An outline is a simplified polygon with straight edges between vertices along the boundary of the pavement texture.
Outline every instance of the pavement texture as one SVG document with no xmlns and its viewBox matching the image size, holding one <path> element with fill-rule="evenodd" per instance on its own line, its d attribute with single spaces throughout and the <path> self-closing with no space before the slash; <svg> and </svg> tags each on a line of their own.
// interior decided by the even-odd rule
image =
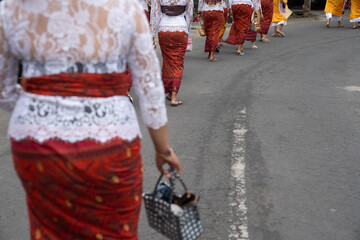
<svg viewBox="0 0 360 240">
<path fill-rule="evenodd" d="M 259 49 L 251 50 L 249 41 L 244 44 L 245 57 L 235 55 L 236 47 L 224 45 L 217 57 L 220 62 L 210 63 L 203 52 L 205 39 L 199 37 L 193 32 L 193 52 L 187 53 L 183 80 L 179 95 L 184 104 L 173 109 L 167 101 L 171 144 L 184 164 L 183 178 L 191 191 L 201 194 L 199 206 L 205 231 L 200 239 L 209 240 L 241 239 L 263 240 L 360 240 L 360 166 L 359 162 L 360 150 L 360 76 L 359 72 L 360 54 L 360 29 L 354 31 L 346 19 L 343 30 L 335 27 L 325 30 L 323 19 L 296 19 L 284 28 L 287 38 L 272 38 L 270 43 L 257 42 Z M 8 118 L 0 114 L 0 240 L 29 240 L 24 192 L 13 169 L 6 132 Z M 241 197 L 246 203 L 247 222 L 238 223 L 238 215 L 231 214 L 240 207 L 230 201 L 231 194 L 238 188 L 232 174 L 235 141 L 234 126 L 240 126 L 247 131 L 242 145 L 245 165 L 246 192 Z M 154 161 L 152 143 L 142 124 L 144 136 L 142 146 L 144 172 L 144 192 L 151 191 L 158 176 Z M 143 208 L 139 226 L 139 240 L 165 239 L 148 226 Z M 234 223 L 249 226 L 239 236 L 231 235 Z"/>
</svg>

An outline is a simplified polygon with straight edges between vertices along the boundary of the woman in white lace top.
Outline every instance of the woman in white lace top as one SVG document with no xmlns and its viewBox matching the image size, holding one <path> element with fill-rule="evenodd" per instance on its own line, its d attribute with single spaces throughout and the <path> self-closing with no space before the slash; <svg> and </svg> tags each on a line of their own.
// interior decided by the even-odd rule
<svg viewBox="0 0 360 240">
<path fill-rule="evenodd" d="M 201 15 L 203 19 L 204 23 L 204 27 L 206 32 L 205 51 L 209 53 L 208 56 L 210 62 L 216 62 L 217 60 L 215 57 L 215 52 L 218 46 L 219 37 L 224 17 L 223 1 L 228 3 L 228 0 L 200 0 L 198 10 L 202 13 Z"/>
<path fill-rule="evenodd" d="M 237 54 L 240 56 L 246 55 L 243 51 L 243 44 L 248 31 L 251 20 L 251 16 L 253 11 L 259 9 L 259 4 L 258 0 L 230 0 L 231 5 L 233 14 L 234 22 L 231 27 L 228 39 L 225 42 L 232 45 L 238 45 Z"/>
<path fill-rule="evenodd" d="M 149 5 L 151 0 L 140 0 L 140 2 L 143 7 L 143 8 L 148 20 L 149 20 L 150 15 L 149 10 Z"/>
<path fill-rule="evenodd" d="M 162 73 L 162 79 L 164 84 L 165 92 L 167 99 L 171 100 L 171 106 L 176 107 L 182 104 L 182 101 L 178 100 L 177 96 L 181 83 L 184 67 L 184 61 L 188 40 L 188 36 L 190 32 L 193 15 L 193 0 L 151 0 L 151 14 L 150 21 L 152 33 L 154 38 L 158 35 L 160 48 L 161 48 L 163 60 Z"/>
<path fill-rule="evenodd" d="M 142 189 L 142 167 L 140 153 L 140 131 L 134 108 L 126 96 L 128 84 L 125 71 L 128 63 L 131 72 L 134 89 L 138 95 L 143 119 L 149 130 L 155 146 L 157 168 L 163 172 L 162 165 L 168 163 L 180 172 L 182 167 L 168 144 L 166 110 L 158 60 L 153 47 L 149 26 L 139 2 L 132 0 L 115 1 L 111 0 L 9 0 L 0 2 L 0 109 L 12 114 L 8 134 L 11 139 L 14 164 L 26 191 L 31 227 L 31 239 L 137 239 L 137 224 L 140 210 Z M 22 90 L 17 86 L 18 63 L 21 59 L 23 66 Z"/>
</svg>

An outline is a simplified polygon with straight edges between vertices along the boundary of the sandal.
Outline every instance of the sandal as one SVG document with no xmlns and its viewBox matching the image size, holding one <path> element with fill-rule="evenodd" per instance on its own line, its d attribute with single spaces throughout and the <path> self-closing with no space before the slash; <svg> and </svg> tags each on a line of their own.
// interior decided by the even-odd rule
<svg viewBox="0 0 360 240">
<path fill-rule="evenodd" d="M 167 100 L 171 101 L 171 98 L 169 94 L 165 94 Z"/>
<path fill-rule="evenodd" d="M 177 99 L 177 103 L 171 103 L 171 107 L 176 107 L 182 104 L 182 101 L 178 100 Z"/>
<path fill-rule="evenodd" d="M 208 60 L 211 62 L 215 62 L 219 61 L 215 58 L 212 58 Z"/>
<path fill-rule="evenodd" d="M 330 28 L 330 25 L 328 24 L 326 24 L 326 28 Z"/>
<path fill-rule="evenodd" d="M 281 37 L 285 37 L 285 33 L 281 31 L 278 30 L 277 32 Z"/>
<path fill-rule="evenodd" d="M 246 54 L 243 52 L 237 52 L 237 55 L 240 56 L 244 56 Z"/>
<path fill-rule="evenodd" d="M 267 43 L 271 41 L 267 38 L 266 39 L 264 38 L 262 39 L 261 40 L 261 41 Z"/>
<path fill-rule="evenodd" d="M 273 37 L 279 37 L 281 36 L 277 33 L 273 33 L 272 36 Z"/>
<path fill-rule="evenodd" d="M 336 26 L 339 28 L 343 28 L 345 26 L 341 25 Z"/>
</svg>

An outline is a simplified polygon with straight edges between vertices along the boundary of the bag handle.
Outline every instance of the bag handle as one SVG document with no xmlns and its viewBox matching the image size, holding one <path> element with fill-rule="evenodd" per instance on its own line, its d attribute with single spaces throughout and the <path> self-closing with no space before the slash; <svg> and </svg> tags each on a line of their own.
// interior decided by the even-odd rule
<svg viewBox="0 0 360 240">
<path fill-rule="evenodd" d="M 182 178 L 180 176 L 175 170 L 171 169 L 169 169 L 169 173 L 171 174 L 171 178 L 169 179 L 170 183 L 170 188 L 172 191 L 173 193 L 175 186 L 175 182 L 176 178 L 180 181 L 185 191 L 187 191 L 187 187 L 184 182 Z M 162 172 L 157 182 L 153 191 L 153 196 L 154 198 L 158 185 L 159 187 L 160 182 L 164 175 Z"/>
</svg>

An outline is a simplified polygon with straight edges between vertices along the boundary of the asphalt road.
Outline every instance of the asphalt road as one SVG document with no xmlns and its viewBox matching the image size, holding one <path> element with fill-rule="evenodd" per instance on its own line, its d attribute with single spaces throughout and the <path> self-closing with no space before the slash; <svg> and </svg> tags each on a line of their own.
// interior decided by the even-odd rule
<svg viewBox="0 0 360 240">
<path fill-rule="evenodd" d="M 245 57 L 234 55 L 236 47 L 225 45 L 217 56 L 219 63 L 209 63 L 203 50 L 205 40 L 194 35 L 194 51 L 186 55 L 184 76 L 179 96 L 185 104 L 176 108 L 168 107 L 170 137 L 171 143 L 184 165 L 183 177 L 191 190 L 201 195 L 199 206 L 205 231 L 201 238 L 205 240 L 245 239 L 256 240 L 360 240 L 360 104 L 360 29 L 353 31 L 345 20 L 346 29 L 325 29 L 322 21 L 291 24 L 285 27 L 286 38 L 271 38 L 271 43 L 257 43 L 259 49 L 249 50 L 250 42 L 245 44 Z M 6 137 L 7 117 L 0 114 L 0 240 L 28 240 L 28 227 L 24 194 L 12 166 L 8 141 Z M 155 167 L 152 146 L 148 135 L 143 127 L 144 191 L 151 191 L 158 176 Z M 148 227 L 143 210 L 139 228 L 139 240 L 165 239 Z"/>
</svg>

